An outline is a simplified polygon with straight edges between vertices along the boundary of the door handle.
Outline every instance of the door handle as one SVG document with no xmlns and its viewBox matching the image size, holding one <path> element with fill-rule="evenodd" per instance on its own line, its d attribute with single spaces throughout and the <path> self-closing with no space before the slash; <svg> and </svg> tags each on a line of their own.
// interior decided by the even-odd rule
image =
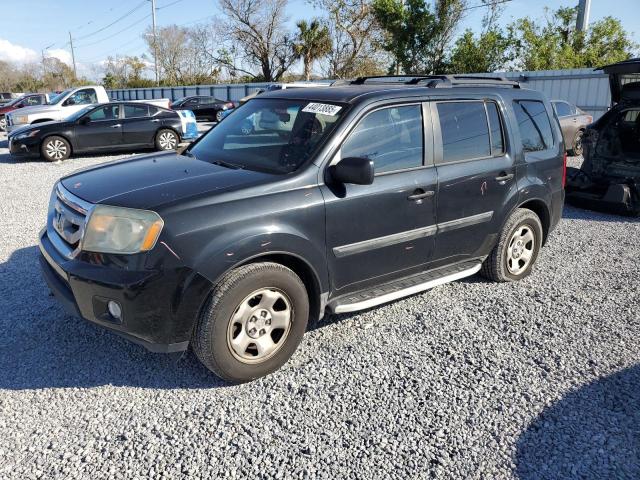
<svg viewBox="0 0 640 480">
<path fill-rule="evenodd" d="M 407 197 L 408 200 L 415 201 L 420 200 L 431 197 L 435 194 L 435 191 L 425 191 L 422 189 L 416 189 L 413 193 L 413 194 Z"/>
<path fill-rule="evenodd" d="M 157 123 L 161 121 L 158 119 L 154 119 L 150 121 L 153 123 Z"/>
<path fill-rule="evenodd" d="M 514 174 L 512 173 L 508 174 L 505 172 L 501 172 L 499 176 L 495 177 L 495 180 L 499 182 L 505 182 L 512 179 L 514 176 Z"/>
<path fill-rule="evenodd" d="M 118 128 L 122 126 L 121 124 L 116 124 L 114 125 L 113 125 L 109 128 Z"/>
</svg>

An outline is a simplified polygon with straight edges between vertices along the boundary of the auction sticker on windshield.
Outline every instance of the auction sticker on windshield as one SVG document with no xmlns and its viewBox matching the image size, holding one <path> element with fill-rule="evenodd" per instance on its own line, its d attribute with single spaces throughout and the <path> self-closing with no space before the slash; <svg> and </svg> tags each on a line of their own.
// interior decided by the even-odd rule
<svg viewBox="0 0 640 480">
<path fill-rule="evenodd" d="M 330 104 L 316 103 L 310 103 L 304 107 L 302 111 L 304 112 L 311 113 L 321 114 L 325 115 L 334 116 L 340 111 L 342 107 Z"/>
</svg>

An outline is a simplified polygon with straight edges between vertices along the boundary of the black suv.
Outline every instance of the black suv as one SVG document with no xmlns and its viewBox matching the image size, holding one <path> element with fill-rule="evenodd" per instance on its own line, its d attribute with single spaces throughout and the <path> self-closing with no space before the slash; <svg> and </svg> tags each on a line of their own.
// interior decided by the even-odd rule
<svg viewBox="0 0 640 480">
<path fill-rule="evenodd" d="M 61 179 L 52 192 L 47 223 L 40 236 L 41 264 L 49 286 L 69 312 L 109 328 L 154 351 L 181 351 L 191 345 L 200 361 L 227 381 L 246 381 L 272 372 L 286 362 L 298 346 L 308 324 L 328 313 L 342 313 L 366 309 L 480 272 L 493 281 L 516 281 L 529 274 L 541 248 L 562 215 L 565 165 L 562 135 L 551 105 L 541 94 L 505 80 L 455 76 L 428 76 L 407 78 L 360 78 L 346 85 L 277 91 L 249 100 L 182 153 L 151 154 L 99 166 Z M 251 135 L 242 134 L 247 121 L 254 125 Z"/>
</svg>

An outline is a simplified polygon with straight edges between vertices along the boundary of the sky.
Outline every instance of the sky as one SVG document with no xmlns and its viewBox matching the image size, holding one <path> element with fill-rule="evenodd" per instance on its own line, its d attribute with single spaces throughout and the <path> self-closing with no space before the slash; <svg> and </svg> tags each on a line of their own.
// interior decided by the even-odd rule
<svg viewBox="0 0 640 480">
<path fill-rule="evenodd" d="M 151 0 L 3 0 L 3 27 L 0 31 L 0 59 L 15 62 L 41 61 L 43 49 L 46 55 L 56 57 L 71 65 L 69 31 L 72 36 L 79 73 L 91 77 L 99 76 L 96 69 L 107 56 L 141 55 L 146 49 L 142 34 L 151 23 Z M 188 25 L 209 21 L 219 14 L 216 0 L 157 0 L 157 25 L 162 26 L 173 24 Z M 640 0 L 592 0 L 591 22 L 608 15 L 618 17 L 636 42 L 640 44 Z M 579 0 L 512 0 L 506 3 L 501 21 L 504 25 L 514 19 L 526 16 L 532 18 L 544 18 L 545 6 L 552 10 L 577 4 Z M 310 7 L 306 0 L 289 0 L 288 12 L 292 28 L 297 20 L 322 13 Z M 468 11 L 460 30 L 467 28 L 480 29 L 484 8 L 476 8 Z M 481 5 L 481 0 L 469 0 L 470 5 Z"/>
</svg>

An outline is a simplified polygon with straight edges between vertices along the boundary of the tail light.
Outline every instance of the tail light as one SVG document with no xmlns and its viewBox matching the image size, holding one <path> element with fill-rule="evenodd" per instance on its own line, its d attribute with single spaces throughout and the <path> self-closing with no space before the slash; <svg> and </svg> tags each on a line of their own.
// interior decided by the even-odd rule
<svg viewBox="0 0 640 480">
<path fill-rule="evenodd" d="M 564 189 L 566 185 L 567 169 L 567 154 L 565 151 L 563 158 L 562 177 L 562 186 Z"/>
</svg>

